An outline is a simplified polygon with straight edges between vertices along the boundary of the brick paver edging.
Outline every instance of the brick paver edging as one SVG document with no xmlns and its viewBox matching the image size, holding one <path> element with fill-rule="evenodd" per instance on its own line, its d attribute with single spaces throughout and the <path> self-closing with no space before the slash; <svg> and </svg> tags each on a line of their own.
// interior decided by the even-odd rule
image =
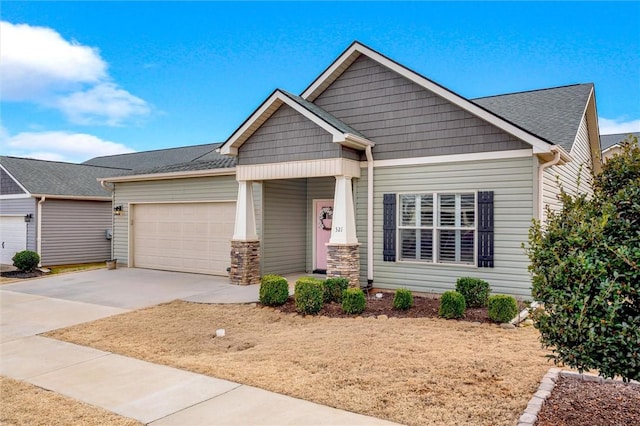
<svg viewBox="0 0 640 426">
<path fill-rule="evenodd" d="M 524 412 L 518 420 L 518 426 L 532 426 L 536 423 L 538 414 L 547 398 L 549 397 L 555 386 L 557 380 L 559 376 L 575 378 L 586 381 L 601 383 L 612 383 L 621 382 L 620 380 L 610 379 L 605 379 L 597 375 L 585 373 L 581 374 L 577 372 L 569 371 L 563 371 L 558 368 L 550 368 L 543 377 L 537 391 L 530 400 Z M 635 381 L 630 381 L 633 383 L 639 383 Z"/>
</svg>

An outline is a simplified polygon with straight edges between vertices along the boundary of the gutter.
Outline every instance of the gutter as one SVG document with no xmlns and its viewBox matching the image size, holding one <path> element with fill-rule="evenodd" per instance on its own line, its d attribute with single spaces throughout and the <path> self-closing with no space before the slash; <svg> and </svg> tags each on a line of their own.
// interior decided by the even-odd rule
<svg viewBox="0 0 640 426">
<path fill-rule="evenodd" d="M 116 182 L 151 181 L 153 180 L 176 179 L 183 178 L 202 177 L 226 175 L 235 175 L 236 168 L 207 169 L 195 171 L 188 171 L 146 174 L 123 176 L 110 177 L 97 179 L 101 182 L 107 182 L 111 183 Z"/>
<path fill-rule="evenodd" d="M 373 263 L 373 231 L 374 227 L 373 225 L 374 217 L 373 212 L 374 176 L 374 161 L 373 159 L 371 145 L 367 145 L 365 151 L 367 162 L 367 223 L 367 287 L 373 287 L 373 272 L 374 268 Z"/>
<path fill-rule="evenodd" d="M 42 196 L 40 200 L 37 204 L 37 210 L 36 225 L 37 231 L 36 252 L 40 257 L 40 261 L 38 265 L 40 267 L 43 265 L 41 264 L 42 258 L 42 204 L 46 201 L 46 197 Z"/>
</svg>

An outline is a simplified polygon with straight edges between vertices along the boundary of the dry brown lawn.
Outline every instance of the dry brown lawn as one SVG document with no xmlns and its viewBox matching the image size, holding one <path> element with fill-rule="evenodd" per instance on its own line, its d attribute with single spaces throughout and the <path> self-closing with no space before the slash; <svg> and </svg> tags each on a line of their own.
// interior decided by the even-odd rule
<svg viewBox="0 0 640 426">
<path fill-rule="evenodd" d="M 43 389 L 33 385 L 4 377 L 0 377 L 0 425 L 23 425 L 38 426 L 67 425 L 100 426 L 104 425 L 125 426 L 142 425 L 135 420 L 120 416 L 107 411 Z"/>
<path fill-rule="evenodd" d="M 411 425 L 452 424 L 514 425 L 550 365 L 540 347 L 537 330 L 523 327 L 511 332 L 489 324 L 478 325 L 451 320 L 421 318 L 415 319 L 336 319 L 296 316 L 250 305 L 207 305 L 177 301 L 52 332 L 48 336 L 129 356 L 255 386 L 272 391 L 347 410 Z M 226 329 L 226 337 L 214 337 L 218 328 Z"/>
</svg>

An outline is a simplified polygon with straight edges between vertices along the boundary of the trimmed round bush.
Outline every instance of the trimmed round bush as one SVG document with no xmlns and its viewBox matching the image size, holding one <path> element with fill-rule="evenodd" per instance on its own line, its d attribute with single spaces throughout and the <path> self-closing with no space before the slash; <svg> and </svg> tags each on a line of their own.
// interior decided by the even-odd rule
<svg viewBox="0 0 640 426">
<path fill-rule="evenodd" d="M 488 306 L 488 315 L 491 320 L 500 323 L 506 323 L 511 321 L 518 313 L 518 309 L 516 300 L 513 296 L 503 295 L 494 295 L 489 297 Z"/>
<path fill-rule="evenodd" d="M 413 295 L 409 289 L 401 288 L 396 290 L 393 301 L 393 305 L 394 309 L 401 310 L 407 310 L 413 306 Z"/>
<path fill-rule="evenodd" d="M 278 306 L 282 305 L 287 301 L 289 294 L 288 283 L 285 278 L 277 275 L 266 275 L 262 277 L 259 293 L 259 302 L 268 306 Z"/>
<path fill-rule="evenodd" d="M 440 300 L 439 315 L 440 317 L 448 319 L 457 318 L 461 318 L 464 314 L 466 307 L 464 296 L 460 293 L 456 291 L 448 291 L 443 293 Z"/>
<path fill-rule="evenodd" d="M 324 282 L 324 301 L 327 303 L 332 302 L 336 302 L 341 303 L 343 291 L 349 287 L 349 281 L 347 278 L 337 277 L 325 279 Z"/>
<path fill-rule="evenodd" d="M 324 295 L 324 285 L 322 281 L 311 277 L 303 277 L 296 282 L 295 287 L 294 298 L 297 311 L 304 314 L 317 314 L 321 309 L 323 305 Z"/>
<path fill-rule="evenodd" d="M 466 307 L 486 307 L 491 289 L 489 283 L 481 279 L 469 277 L 462 277 L 457 279 L 456 286 L 456 291 L 462 294 L 465 299 Z"/>
<path fill-rule="evenodd" d="M 359 314 L 363 312 L 366 307 L 366 299 L 363 291 L 359 288 L 350 288 L 343 291 L 342 300 L 342 309 L 344 313 L 351 314 Z"/>
<path fill-rule="evenodd" d="M 14 266 L 21 271 L 26 272 L 30 272 L 37 268 L 40 261 L 40 256 L 36 252 L 28 250 L 24 250 L 16 253 L 12 258 Z"/>
</svg>

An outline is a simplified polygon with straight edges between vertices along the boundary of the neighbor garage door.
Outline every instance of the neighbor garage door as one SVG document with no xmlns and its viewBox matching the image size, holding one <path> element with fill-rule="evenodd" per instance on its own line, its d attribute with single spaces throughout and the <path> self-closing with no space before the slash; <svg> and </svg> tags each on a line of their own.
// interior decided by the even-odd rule
<svg viewBox="0 0 640 426">
<path fill-rule="evenodd" d="M 13 264 L 12 256 L 18 252 L 26 249 L 27 229 L 24 216 L 0 216 L 0 237 L 2 241 L 0 253 L 0 263 L 9 265 Z"/>
<path fill-rule="evenodd" d="M 143 268 L 222 275 L 226 275 L 230 262 L 230 241 L 234 232 L 235 203 L 223 202 L 225 203 L 182 203 L 160 204 L 139 204 L 132 206 L 131 216 L 132 220 L 133 266 Z"/>
</svg>

